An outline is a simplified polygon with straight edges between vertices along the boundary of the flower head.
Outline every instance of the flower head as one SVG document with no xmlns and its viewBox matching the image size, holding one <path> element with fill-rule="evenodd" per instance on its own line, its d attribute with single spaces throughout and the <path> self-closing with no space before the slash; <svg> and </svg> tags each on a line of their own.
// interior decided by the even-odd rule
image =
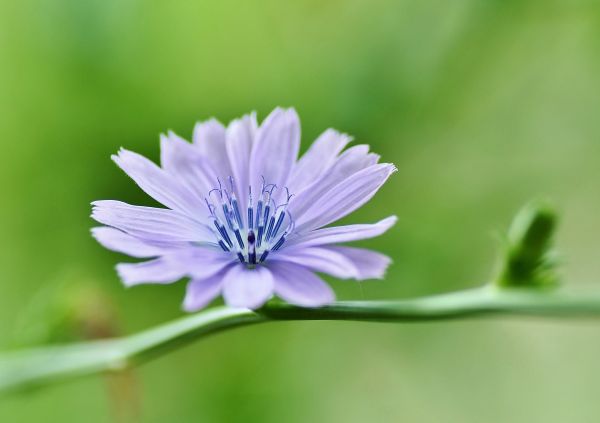
<svg viewBox="0 0 600 423">
<path fill-rule="evenodd" d="M 369 250 L 333 245 L 380 235 L 396 222 L 393 216 L 372 224 L 324 227 L 347 215 L 367 202 L 395 170 L 392 164 L 378 164 L 379 156 L 370 152 L 367 145 L 357 145 L 343 151 L 350 140 L 348 136 L 331 129 L 325 131 L 299 160 L 300 124 L 295 110 L 277 108 L 258 126 L 255 114 L 246 115 L 225 127 L 214 119 L 196 124 L 192 144 L 171 132 L 161 136 L 161 167 L 137 153 L 122 149 L 112 158 L 145 192 L 167 208 L 136 206 L 117 201 L 97 201 L 93 203 L 92 218 L 107 226 L 93 228 L 93 236 L 106 248 L 149 261 L 117 264 L 117 271 L 126 286 L 145 283 L 168 284 L 185 277 L 189 278 L 183 309 L 190 311 L 199 310 L 221 293 L 229 306 L 257 308 L 274 295 L 301 306 L 320 306 L 334 301 L 334 292 L 315 272 L 359 280 L 382 277 L 390 261 L 387 257 Z"/>
</svg>

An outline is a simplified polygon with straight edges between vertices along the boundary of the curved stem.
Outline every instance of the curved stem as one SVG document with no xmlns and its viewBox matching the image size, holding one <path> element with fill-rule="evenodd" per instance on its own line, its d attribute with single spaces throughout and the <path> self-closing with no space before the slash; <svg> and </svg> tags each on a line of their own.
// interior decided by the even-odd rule
<svg viewBox="0 0 600 423">
<path fill-rule="evenodd" d="M 573 296 L 528 288 L 498 289 L 492 286 L 441 295 L 404 300 L 384 301 L 339 302 L 322 308 L 303 308 L 285 304 L 271 303 L 256 311 L 219 307 L 188 316 L 140 333 L 121 338 L 17 351 L 0 355 L 0 391 L 4 391 L 107 371 L 117 371 L 163 354 L 207 335 L 235 327 L 270 321 L 293 320 L 336 320 L 398 322 L 413 322 L 499 315 L 524 315 L 574 317 L 600 317 L 600 297 Z"/>
</svg>

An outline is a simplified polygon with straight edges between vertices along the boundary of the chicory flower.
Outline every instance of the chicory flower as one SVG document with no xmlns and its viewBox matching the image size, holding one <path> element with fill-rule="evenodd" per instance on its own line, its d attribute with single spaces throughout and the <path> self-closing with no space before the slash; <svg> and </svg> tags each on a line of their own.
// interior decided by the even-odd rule
<svg viewBox="0 0 600 423">
<path fill-rule="evenodd" d="M 373 224 L 325 227 L 357 209 L 370 200 L 396 169 L 392 164 L 378 164 L 379 156 L 369 152 L 368 145 L 357 145 L 344 150 L 351 138 L 332 129 L 325 130 L 299 160 L 300 122 L 295 110 L 277 108 L 258 126 L 255 114 L 247 115 L 225 126 L 213 119 L 196 124 L 192 144 L 171 132 L 161 136 L 161 167 L 137 153 L 122 149 L 112 158 L 143 190 L 167 208 L 142 207 L 111 200 L 94 202 L 92 217 L 105 226 L 91 229 L 94 236 L 104 247 L 147 261 L 117 264 L 118 274 L 127 287 L 144 283 L 167 284 L 189 277 L 183 308 L 187 311 L 194 311 L 204 307 L 220 294 L 231 307 L 258 308 L 274 295 L 296 305 L 311 307 L 322 306 L 335 300 L 334 291 L 315 273 L 325 273 L 338 278 L 362 280 L 382 277 L 391 259 L 369 250 L 336 245 L 381 235 L 396 222 L 394 215 Z"/>
</svg>

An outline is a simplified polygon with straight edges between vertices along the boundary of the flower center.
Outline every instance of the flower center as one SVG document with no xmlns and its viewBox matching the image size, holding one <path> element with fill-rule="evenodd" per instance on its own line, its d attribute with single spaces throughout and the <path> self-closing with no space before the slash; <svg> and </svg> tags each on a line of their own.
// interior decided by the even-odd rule
<svg viewBox="0 0 600 423">
<path fill-rule="evenodd" d="M 263 177 L 262 188 L 255 206 L 251 187 L 248 188 L 248 196 L 247 213 L 241 214 L 240 205 L 234 189 L 233 178 L 229 177 L 231 189 L 223 188 L 219 179 L 219 187 L 211 190 L 205 199 L 215 228 L 214 233 L 218 244 L 223 251 L 235 253 L 240 262 L 251 268 L 265 261 L 269 254 L 280 249 L 286 241 L 286 236 L 292 232 L 294 227 L 294 222 L 287 208 L 291 196 L 285 186 L 285 202 L 277 205 L 274 198 L 284 197 L 275 184 L 266 184 Z"/>
</svg>

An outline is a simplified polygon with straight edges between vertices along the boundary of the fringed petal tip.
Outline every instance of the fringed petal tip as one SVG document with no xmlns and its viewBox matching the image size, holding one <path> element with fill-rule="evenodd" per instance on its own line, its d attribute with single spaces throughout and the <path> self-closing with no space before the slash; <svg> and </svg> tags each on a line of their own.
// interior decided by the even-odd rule
<svg viewBox="0 0 600 423">
<path fill-rule="evenodd" d="M 386 278 L 388 269 L 393 262 L 391 258 L 384 256 L 387 260 L 383 261 L 383 262 L 379 270 L 375 271 L 371 274 L 366 273 L 357 281 L 372 280 L 382 280 Z"/>
<path fill-rule="evenodd" d="M 378 163 L 377 166 L 381 166 L 380 167 L 385 169 L 386 178 L 390 176 L 398 171 L 398 169 L 395 164 L 391 163 Z"/>
<path fill-rule="evenodd" d="M 217 126 L 221 127 L 224 126 L 222 122 L 217 118 L 214 116 L 212 116 L 206 119 L 196 121 L 195 126 L 196 127 L 203 125 L 208 126 Z"/>
<path fill-rule="evenodd" d="M 362 264 L 357 266 L 360 271 L 360 277 L 356 280 L 366 280 L 370 279 L 375 280 L 381 280 L 385 279 L 389 266 L 394 262 L 390 257 L 380 253 L 374 252 L 370 252 L 369 257 L 364 257 L 364 260 Z"/>
<path fill-rule="evenodd" d="M 199 144 L 205 142 L 203 139 L 210 138 L 215 134 L 219 134 L 225 131 L 224 125 L 215 117 L 212 117 L 202 121 L 197 121 L 194 126 L 192 138 L 194 144 Z"/>
<path fill-rule="evenodd" d="M 119 164 L 119 161 L 122 160 L 123 156 L 126 156 L 128 153 L 135 154 L 135 153 L 121 146 L 118 150 L 117 153 L 111 154 L 111 158 L 115 163 Z"/>
<path fill-rule="evenodd" d="M 344 147 L 350 143 L 354 142 L 354 137 L 351 135 L 335 128 L 327 128 L 321 136 L 325 136 L 337 138 L 344 141 L 342 143 Z"/>
<path fill-rule="evenodd" d="M 238 118 L 233 119 L 228 125 L 227 128 L 229 130 L 233 127 L 242 123 L 242 122 L 249 121 L 253 124 L 257 124 L 257 112 L 255 111 L 251 111 L 251 112 L 244 115 Z"/>
</svg>

